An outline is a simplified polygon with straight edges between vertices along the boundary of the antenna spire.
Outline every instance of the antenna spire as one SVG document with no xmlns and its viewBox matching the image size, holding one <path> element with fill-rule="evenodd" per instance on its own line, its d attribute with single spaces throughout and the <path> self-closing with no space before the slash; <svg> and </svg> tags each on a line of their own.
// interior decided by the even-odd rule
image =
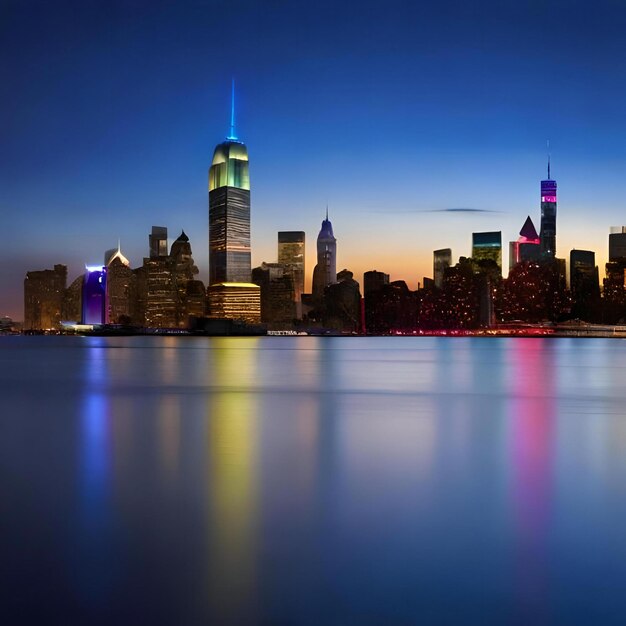
<svg viewBox="0 0 626 626">
<path fill-rule="evenodd" d="M 231 89 L 231 111 L 230 130 L 229 135 L 226 139 L 233 140 L 237 140 L 237 137 L 235 133 L 235 83 L 234 78 L 232 78 Z"/>
<path fill-rule="evenodd" d="M 550 143 L 548 139 L 547 142 L 548 160 L 548 180 L 551 180 L 550 171 Z"/>
<path fill-rule="evenodd" d="M 326 204 L 326 221 L 328 221 L 328 204 Z"/>
</svg>

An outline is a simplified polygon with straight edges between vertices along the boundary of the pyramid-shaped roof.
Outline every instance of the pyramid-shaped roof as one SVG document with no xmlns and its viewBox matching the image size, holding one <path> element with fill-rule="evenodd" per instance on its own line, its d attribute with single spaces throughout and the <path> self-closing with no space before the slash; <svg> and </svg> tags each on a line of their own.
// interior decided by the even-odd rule
<svg viewBox="0 0 626 626">
<path fill-rule="evenodd" d="M 538 235 L 534 225 L 530 216 L 528 216 L 522 228 L 519 233 L 521 237 L 524 237 L 529 240 L 534 240 L 539 239 L 539 235 Z"/>
</svg>

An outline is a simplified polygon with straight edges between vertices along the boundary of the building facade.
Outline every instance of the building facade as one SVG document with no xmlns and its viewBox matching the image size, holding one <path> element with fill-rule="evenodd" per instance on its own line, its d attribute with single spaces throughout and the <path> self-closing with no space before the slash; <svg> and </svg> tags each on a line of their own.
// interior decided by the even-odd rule
<svg viewBox="0 0 626 626">
<path fill-rule="evenodd" d="M 84 276 L 82 295 L 82 323 L 90 325 L 100 325 L 106 323 L 106 282 L 107 274 L 105 266 L 87 266 Z"/>
<path fill-rule="evenodd" d="M 502 266 L 502 239 L 500 230 L 490 232 L 481 232 L 472 234 L 472 258 L 474 262 L 478 263 L 486 261 L 493 261 L 501 270 Z"/>
<path fill-rule="evenodd" d="M 304 292 L 305 276 L 305 233 L 302 231 L 282 231 L 278 233 L 278 262 L 293 276 L 294 300 L 297 309 L 296 313 L 299 318 L 301 315 L 301 297 Z"/>
<path fill-rule="evenodd" d="M 239 283 L 218 283 L 207 287 L 209 318 L 238 320 L 250 324 L 259 324 L 261 320 L 261 307 L 260 288 L 257 284 L 237 282 Z"/>
<path fill-rule="evenodd" d="M 65 290 L 67 279 L 67 269 L 66 265 L 56 264 L 52 270 L 44 270 L 27 272 L 24 284 L 24 330 L 59 330 L 62 317 Z"/>
<path fill-rule="evenodd" d="M 325 288 L 331 284 L 337 282 L 336 259 L 336 238 L 334 237 L 332 224 L 328 218 L 328 212 L 327 212 L 317 239 L 317 262 L 313 274 L 312 293 L 314 300 L 322 300 Z"/>
<path fill-rule="evenodd" d="M 445 249 L 441 249 L 433 251 L 433 277 L 435 286 L 440 289 L 443 287 L 443 282 L 445 270 L 451 266 L 452 257 L 452 253 L 451 249 L 447 248 Z"/>
<path fill-rule="evenodd" d="M 541 213 L 540 240 L 541 258 L 544 260 L 551 260 L 555 258 L 556 254 L 556 226 L 557 204 L 557 185 L 556 181 L 551 179 L 550 174 L 550 163 L 548 160 L 548 179 L 541 181 Z"/>
<path fill-rule="evenodd" d="M 240 282 L 249 283 L 251 274 L 250 225 L 250 186 L 248 152 L 244 143 L 238 140 L 234 127 L 234 91 L 230 133 L 226 141 L 216 146 L 209 172 L 209 285 L 228 282 Z"/>
</svg>

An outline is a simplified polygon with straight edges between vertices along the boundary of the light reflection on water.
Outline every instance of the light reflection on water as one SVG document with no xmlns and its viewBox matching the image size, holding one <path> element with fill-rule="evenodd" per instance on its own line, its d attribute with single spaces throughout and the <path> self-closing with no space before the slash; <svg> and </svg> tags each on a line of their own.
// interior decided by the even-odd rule
<svg viewBox="0 0 626 626">
<path fill-rule="evenodd" d="M 125 617 L 160 623 L 460 623 L 531 623 L 617 623 L 626 606 L 620 584 L 626 577 L 626 539 L 621 527 L 626 511 L 626 344 L 621 341 L 590 340 L 397 338 L 23 338 L 2 338 L 0 356 L 3 372 L 0 426 L 0 486 L 7 495 L 2 505 L 0 545 L 12 570 L 11 586 L 29 588 L 36 601 L 23 601 L 13 592 L 13 607 L 24 620 L 64 618 L 64 623 L 108 623 Z"/>
</svg>

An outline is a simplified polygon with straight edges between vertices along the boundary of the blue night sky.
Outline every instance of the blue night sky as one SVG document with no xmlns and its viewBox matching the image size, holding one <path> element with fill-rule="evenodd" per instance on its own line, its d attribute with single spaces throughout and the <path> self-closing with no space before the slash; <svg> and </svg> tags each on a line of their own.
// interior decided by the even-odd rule
<svg viewBox="0 0 626 626">
<path fill-rule="evenodd" d="M 253 265 L 276 260 L 276 231 L 306 230 L 308 283 L 314 264 L 314 245 L 327 202 L 338 243 L 338 269 L 348 267 L 361 282 L 363 270 L 378 269 L 414 287 L 432 272 L 432 249 L 451 246 L 454 259 L 470 253 L 472 231 L 502 230 L 506 268 L 509 246 L 529 213 L 539 230 L 539 181 L 546 175 L 546 139 L 551 139 L 552 175 L 558 182 L 557 256 L 566 257 L 572 247 L 596 250 L 598 264 L 606 262 L 609 227 L 626 223 L 626 5 L 622 0 L 589 2 L 501 1 L 492 3 L 363 1 L 358 4 L 269 0 L 262 2 L 38 2 L 0 1 L 0 161 L 0 200 L 4 237 L 0 253 L 0 312 L 22 320 L 22 283 L 26 271 L 67 264 L 71 281 L 87 263 L 94 264 L 121 238 L 122 250 L 136 268 L 147 253 L 150 226 L 167 225 L 172 240 L 183 228 L 189 236 L 203 281 L 208 275 L 207 173 L 214 147 L 228 132 L 231 76 L 238 82 L 237 131 L 249 150 L 251 160 Z M 444 211 L 450 208 L 470 208 L 482 211 Z"/>
</svg>

